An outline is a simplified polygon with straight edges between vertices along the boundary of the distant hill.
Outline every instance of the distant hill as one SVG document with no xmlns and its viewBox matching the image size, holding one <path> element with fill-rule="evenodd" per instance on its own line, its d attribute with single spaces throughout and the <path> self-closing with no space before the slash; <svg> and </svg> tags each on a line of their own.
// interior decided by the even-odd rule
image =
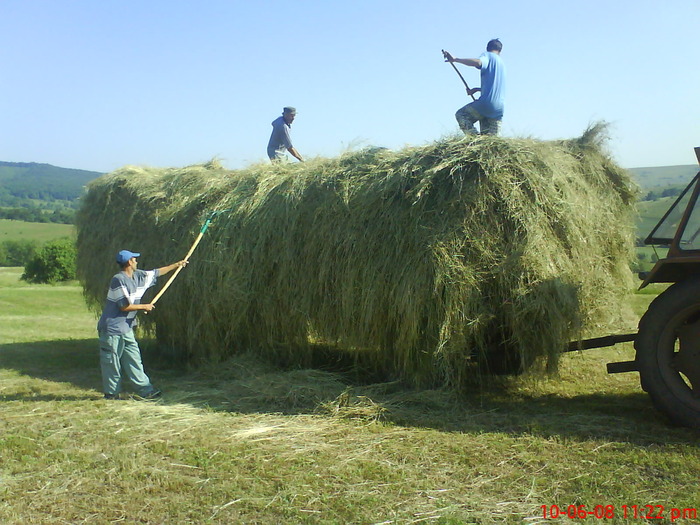
<svg viewBox="0 0 700 525">
<path fill-rule="evenodd" d="M 29 162 L 8 162 L 0 161 L 0 206 L 14 205 L 3 202 L 3 196 L 11 196 L 21 199 L 44 200 L 75 200 L 82 195 L 84 186 L 90 181 L 104 174 L 100 172 L 59 167 L 48 164 Z M 629 169 L 637 182 L 643 190 L 657 189 L 672 186 L 686 186 L 699 169 L 697 165 L 679 165 L 677 166 L 643 167 Z"/>
<path fill-rule="evenodd" d="M 0 206 L 17 206 L 17 200 L 29 199 L 43 201 L 59 200 L 64 201 L 75 201 L 82 195 L 84 186 L 90 181 L 102 175 L 102 173 L 84 170 L 57 167 L 49 164 L 17 162 L 6 162 L 0 161 Z"/>
<path fill-rule="evenodd" d="M 632 168 L 628 170 L 632 173 L 635 179 L 643 190 L 647 190 L 677 186 L 685 187 L 692 179 L 700 169 L 698 165 L 687 165 L 669 166 Z"/>
<path fill-rule="evenodd" d="M 676 200 L 678 196 L 700 170 L 698 165 L 634 168 L 629 170 L 642 188 L 641 200 L 637 205 L 638 214 L 637 221 L 638 236 L 644 238 L 658 222 L 668 209 Z"/>
<path fill-rule="evenodd" d="M 0 162 L 0 207 L 6 210 L 13 208 L 15 214 L 0 211 L 0 218 L 6 218 L 33 221 L 31 216 L 25 217 L 28 208 L 43 209 L 45 214 L 52 212 L 57 213 L 63 209 L 76 207 L 87 183 L 104 174 L 99 172 L 59 167 L 48 164 L 28 162 Z M 698 165 L 681 165 L 677 166 L 645 167 L 628 169 L 642 189 L 642 193 L 637 222 L 640 233 L 645 235 L 653 227 L 683 188 L 687 185 L 699 170 Z M 60 219 L 50 219 L 56 222 L 67 222 Z"/>
</svg>

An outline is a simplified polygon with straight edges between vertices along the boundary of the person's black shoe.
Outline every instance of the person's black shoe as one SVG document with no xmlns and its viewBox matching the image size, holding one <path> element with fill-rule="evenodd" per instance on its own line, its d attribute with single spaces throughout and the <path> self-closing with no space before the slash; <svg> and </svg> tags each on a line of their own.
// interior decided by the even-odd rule
<svg viewBox="0 0 700 525">
<path fill-rule="evenodd" d="M 136 399 L 149 401 L 152 400 L 156 400 L 162 397 L 162 393 L 160 390 L 154 389 L 154 390 L 143 396 L 136 396 L 135 395 Z"/>
<path fill-rule="evenodd" d="M 118 393 L 114 393 L 116 394 L 104 394 L 104 399 L 109 400 L 119 400 L 120 398 L 120 394 Z"/>
</svg>

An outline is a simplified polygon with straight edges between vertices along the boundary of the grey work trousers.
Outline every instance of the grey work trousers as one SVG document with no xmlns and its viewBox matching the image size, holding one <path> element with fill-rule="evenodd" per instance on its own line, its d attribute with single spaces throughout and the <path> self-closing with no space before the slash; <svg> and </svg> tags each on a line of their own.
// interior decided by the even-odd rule
<svg viewBox="0 0 700 525">
<path fill-rule="evenodd" d="M 133 384 L 138 395 L 145 396 L 153 392 L 154 388 L 144 371 L 139 346 L 135 338 L 133 329 L 123 335 L 111 335 L 99 333 L 100 361 L 104 394 L 117 394 L 121 391 L 122 379 L 122 371 Z"/>
</svg>

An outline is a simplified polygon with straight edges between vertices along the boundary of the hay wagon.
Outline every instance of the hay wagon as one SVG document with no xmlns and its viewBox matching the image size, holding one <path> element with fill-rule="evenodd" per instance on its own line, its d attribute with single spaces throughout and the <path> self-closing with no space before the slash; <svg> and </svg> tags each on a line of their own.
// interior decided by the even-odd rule
<svg viewBox="0 0 700 525">
<path fill-rule="evenodd" d="M 143 253 L 142 267 L 158 267 L 163 261 L 178 260 L 190 245 L 203 212 L 224 211 L 186 270 L 155 313 L 143 319 L 142 329 L 151 331 L 162 348 L 189 363 L 217 361 L 248 350 L 290 366 L 345 362 L 409 384 L 462 390 L 484 373 L 518 373 L 535 366 L 554 371 L 561 353 L 574 338 L 573 350 L 635 340 L 637 355 L 633 362 L 610 364 L 610 372 L 637 371 L 656 405 L 678 422 L 700 428 L 700 360 L 698 354 L 700 323 L 700 210 L 697 206 L 700 180 L 697 176 L 647 240 L 654 244 L 670 244 L 669 256 L 661 261 L 643 282 L 676 282 L 653 302 L 636 333 L 582 341 L 580 335 L 623 326 L 627 295 L 633 280 L 628 261 L 634 256 L 634 216 L 638 193 L 628 171 L 616 165 L 605 152 L 603 124 L 589 128 L 579 139 L 552 141 L 481 136 L 466 141 L 459 138 L 393 151 L 374 147 L 329 159 L 319 158 L 300 164 L 253 165 L 243 170 L 226 170 L 217 163 L 168 169 L 128 166 L 91 182 L 78 215 L 78 271 L 88 302 L 99 312 L 113 268 L 106 263 L 112 254 L 127 246 Z"/>
<path fill-rule="evenodd" d="M 659 260 L 650 272 L 639 274 L 643 280 L 640 289 L 651 283 L 672 283 L 651 304 L 639 322 L 638 333 L 615 335 L 571 343 L 569 350 L 610 346 L 620 342 L 634 341 L 636 355 L 634 361 L 616 362 L 607 364 L 608 373 L 639 371 L 642 388 L 649 394 L 655 407 L 666 414 L 674 423 L 700 429 L 700 171 L 684 190 L 645 240 L 645 244 L 668 246 L 667 256 Z M 696 155 L 700 163 L 700 148 L 695 148 Z"/>
</svg>

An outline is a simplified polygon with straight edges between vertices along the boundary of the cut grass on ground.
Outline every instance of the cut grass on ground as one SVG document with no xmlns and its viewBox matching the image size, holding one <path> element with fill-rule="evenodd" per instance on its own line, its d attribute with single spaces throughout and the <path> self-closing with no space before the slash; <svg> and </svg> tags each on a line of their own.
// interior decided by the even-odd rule
<svg viewBox="0 0 700 525">
<path fill-rule="evenodd" d="M 605 362 L 632 358 L 630 345 L 565 355 L 559 376 L 543 380 L 522 378 L 471 392 L 461 400 L 443 391 L 409 390 L 396 383 L 368 385 L 350 381 L 340 374 L 316 370 L 282 370 L 248 355 L 195 371 L 179 370 L 145 351 L 147 372 L 166 395 L 159 403 L 101 400 L 94 316 L 85 309 L 77 285 L 32 287 L 18 281 L 21 269 L 0 270 L 0 404 L 0 522 L 10 524 L 41 523 L 403 523 L 573 523 L 572 519 L 544 519 L 542 507 L 611 506 L 616 517 L 607 523 L 645 523 L 631 516 L 631 506 L 663 505 L 665 519 L 653 523 L 670 523 L 670 509 L 696 509 L 700 496 L 696 477 L 700 467 L 696 433 L 668 426 L 639 388 L 636 374 L 606 375 Z M 654 294 L 634 295 L 634 310 L 643 311 Z M 675 523 L 698 523 L 688 515 Z"/>
</svg>

